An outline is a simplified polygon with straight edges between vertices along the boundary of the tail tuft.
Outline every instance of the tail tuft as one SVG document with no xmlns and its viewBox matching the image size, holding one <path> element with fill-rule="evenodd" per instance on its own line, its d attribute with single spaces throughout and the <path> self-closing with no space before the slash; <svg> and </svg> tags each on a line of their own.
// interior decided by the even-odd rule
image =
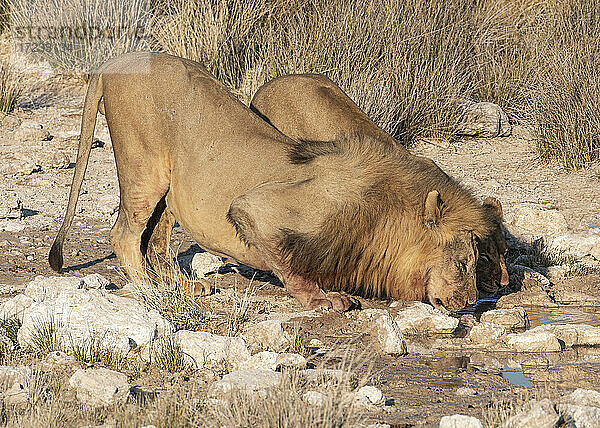
<svg viewBox="0 0 600 428">
<path fill-rule="evenodd" d="M 62 268 L 63 264 L 62 243 L 60 240 L 56 239 L 53 244 L 50 250 L 48 260 L 50 265 L 53 270 L 59 273 Z"/>
</svg>

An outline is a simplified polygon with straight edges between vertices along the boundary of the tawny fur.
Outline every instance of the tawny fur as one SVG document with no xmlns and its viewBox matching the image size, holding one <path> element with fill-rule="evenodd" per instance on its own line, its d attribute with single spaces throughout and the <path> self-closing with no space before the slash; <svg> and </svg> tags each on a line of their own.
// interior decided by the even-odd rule
<svg viewBox="0 0 600 428">
<path fill-rule="evenodd" d="M 332 290 L 341 290 L 370 297 L 423 300 L 428 275 L 433 265 L 439 262 L 439 249 L 455 240 L 458 231 L 471 230 L 478 236 L 487 236 L 494 226 L 493 219 L 469 191 L 447 175 L 430 176 L 424 173 L 422 164 L 412 162 L 392 147 L 375 139 L 355 135 L 333 142 L 307 142 L 291 149 L 290 158 L 297 163 L 313 163 L 316 170 L 336 171 L 341 176 L 352 177 L 352 183 L 347 183 L 349 188 L 354 187 L 353 197 L 345 197 L 334 211 L 323 216 L 324 220 L 314 233 L 300 233 L 285 229 L 280 244 L 281 251 L 295 273 L 318 282 L 321 287 Z M 436 189 L 443 200 L 440 224 L 428 225 L 423 215 L 424 196 Z"/>
</svg>

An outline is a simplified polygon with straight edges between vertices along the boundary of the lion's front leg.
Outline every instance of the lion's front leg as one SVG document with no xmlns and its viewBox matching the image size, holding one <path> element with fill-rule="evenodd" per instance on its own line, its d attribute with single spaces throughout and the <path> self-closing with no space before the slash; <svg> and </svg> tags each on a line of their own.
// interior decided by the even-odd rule
<svg viewBox="0 0 600 428">
<path fill-rule="evenodd" d="M 305 200 L 311 200 L 312 194 L 303 186 L 304 180 L 298 183 L 268 183 L 250 191 L 234 200 L 231 205 L 228 214 L 228 219 L 235 227 L 238 235 L 248 246 L 256 248 L 263 258 L 267 268 L 277 275 L 291 295 L 297 299 L 305 308 L 312 309 L 319 307 L 331 308 L 338 311 L 346 311 L 360 306 L 359 301 L 355 298 L 343 293 L 333 292 L 326 293 L 321 289 L 316 281 L 308 279 L 292 271 L 289 262 L 285 260 L 280 248 L 282 230 L 294 230 L 299 231 L 310 230 L 314 224 L 314 219 L 310 218 L 306 209 L 302 209 L 297 205 L 305 205 Z"/>
<path fill-rule="evenodd" d="M 353 309 L 360 308 L 360 303 L 358 299 L 344 293 L 334 292 L 325 293 L 314 281 L 308 280 L 298 275 L 292 274 L 288 270 L 281 274 L 284 285 L 287 291 L 301 303 L 305 308 L 310 310 L 319 307 L 330 308 L 337 311 L 347 311 Z"/>
</svg>

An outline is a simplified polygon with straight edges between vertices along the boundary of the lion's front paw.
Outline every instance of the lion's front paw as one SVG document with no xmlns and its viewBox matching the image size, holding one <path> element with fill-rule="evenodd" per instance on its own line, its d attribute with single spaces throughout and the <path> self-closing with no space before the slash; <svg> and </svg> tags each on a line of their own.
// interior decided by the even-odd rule
<svg viewBox="0 0 600 428">
<path fill-rule="evenodd" d="M 329 292 L 323 297 L 311 300 L 308 306 L 309 309 L 313 309 L 320 307 L 330 308 L 336 311 L 343 312 L 354 309 L 360 309 L 360 301 L 354 297 L 343 293 L 335 292 Z"/>
</svg>

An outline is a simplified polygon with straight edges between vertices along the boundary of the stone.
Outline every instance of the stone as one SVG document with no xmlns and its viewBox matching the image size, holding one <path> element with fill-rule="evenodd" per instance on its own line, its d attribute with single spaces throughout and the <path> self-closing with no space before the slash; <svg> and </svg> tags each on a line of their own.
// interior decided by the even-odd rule
<svg viewBox="0 0 600 428">
<path fill-rule="evenodd" d="M 567 346 L 600 346 L 600 326 L 594 326 L 583 324 L 546 324 L 534 328 L 530 331 L 545 331 L 553 334 Z"/>
<path fill-rule="evenodd" d="M 77 399 L 83 403 L 92 406 L 109 406 L 125 402 L 130 392 L 127 375 L 105 368 L 97 368 L 93 369 L 79 369 L 73 374 L 69 380 L 69 385 L 76 390 Z"/>
<path fill-rule="evenodd" d="M 500 326 L 487 322 L 483 322 L 471 328 L 469 335 L 469 337 L 473 343 L 487 345 L 496 343 L 502 340 L 506 334 L 506 330 L 504 327 Z"/>
<path fill-rule="evenodd" d="M 533 329 L 522 333 L 510 334 L 506 335 L 506 343 L 513 351 L 518 352 L 544 353 L 549 352 L 560 352 L 562 349 L 561 345 L 556 336 L 552 333 L 544 330 Z"/>
<path fill-rule="evenodd" d="M 213 368 L 226 364 L 236 369 L 240 367 L 242 363 L 248 360 L 251 356 L 249 351 L 243 338 L 237 337 L 228 337 L 216 335 L 206 332 L 197 332 L 184 330 L 180 330 L 175 333 L 176 338 L 179 342 L 183 352 L 197 368 Z"/>
<path fill-rule="evenodd" d="M 529 327 L 530 323 L 526 312 L 523 307 L 516 307 L 508 309 L 502 309 L 490 310 L 482 313 L 480 319 L 481 323 L 489 323 L 504 327 L 507 329 L 524 329 Z"/>
<path fill-rule="evenodd" d="M 397 322 L 391 316 L 387 310 L 369 309 L 365 309 L 359 315 L 359 319 L 363 319 L 368 321 L 370 325 L 370 329 L 377 338 L 383 352 L 390 354 L 406 355 L 407 351 L 407 347 L 401 330 Z"/>
<path fill-rule="evenodd" d="M 271 370 L 275 371 L 277 367 L 278 354 L 274 352 L 267 351 L 263 351 L 253 355 L 248 359 L 240 364 L 239 369 L 260 369 Z"/>
<path fill-rule="evenodd" d="M 213 383 L 209 388 L 209 394 L 213 396 L 220 396 L 235 391 L 255 392 L 264 393 L 270 388 L 276 387 L 280 385 L 282 380 L 282 374 L 271 370 L 257 369 L 250 369 L 246 370 L 240 370 L 232 372 L 226 375 L 220 380 Z"/>
<path fill-rule="evenodd" d="M 456 395 L 459 396 L 473 396 L 477 395 L 477 391 L 474 389 L 470 387 L 459 387 L 455 392 Z"/>
<path fill-rule="evenodd" d="M 509 136 L 512 131 L 512 127 L 506 114 L 498 105 L 488 102 L 481 102 L 477 103 L 462 103 L 462 114 L 456 130 L 456 135 L 479 137 L 487 137 L 489 138 Z"/>
<path fill-rule="evenodd" d="M 600 408 L 596 407 L 572 404 L 560 404 L 558 407 L 562 414 L 567 416 L 568 420 L 571 424 L 570 427 L 583 428 L 597 428 L 600 424 Z"/>
<path fill-rule="evenodd" d="M 14 138 L 23 142 L 31 142 L 46 141 L 50 139 L 51 135 L 49 131 L 45 129 L 25 128 L 23 126 L 15 131 Z"/>
<path fill-rule="evenodd" d="M 320 392 L 311 390 L 305 392 L 302 396 L 302 400 L 308 404 L 317 407 L 321 407 L 327 402 L 328 398 L 326 395 Z"/>
<path fill-rule="evenodd" d="M 23 216 L 23 209 L 22 200 L 20 196 L 15 192 L 11 191 L 6 191 L 2 190 L 0 193 L 0 219 L 21 219 Z"/>
<path fill-rule="evenodd" d="M 520 291 L 520 292 L 509 294 L 501 297 L 496 303 L 496 309 L 508 309 L 525 305 L 528 306 L 537 306 L 542 307 L 555 308 L 559 306 L 556 302 L 552 301 L 545 291 Z"/>
<path fill-rule="evenodd" d="M 594 390 L 590 390 L 578 388 L 576 390 L 564 397 L 563 401 L 569 403 L 575 404 L 583 406 L 600 407 L 600 392 Z"/>
<path fill-rule="evenodd" d="M 429 333 L 450 334 L 454 332 L 458 325 L 459 320 L 444 314 L 440 311 L 427 304 L 420 302 L 415 302 L 412 306 L 399 311 L 395 319 L 400 330 L 403 334 L 416 333 Z"/>
<path fill-rule="evenodd" d="M 276 370 L 280 370 L 283 368 L 305 369 L 307 365 L 307 361 L 305 357 L 299 354 L 295 353 L 282 353 L 277 356 L 276 363 Z"/>
<path fill-rule="evenodd" d="M 22 322 L 24 314 L 27 308 L 28 308 L 35 302 L 32 298 L 23 294 L 18 294 L 0 305 L 0 319 L 6 320 L 12 318 L 16 318 Z"/>
<path fill-rule="evenodd" d="M 572 304 L 580 306 L 600 306 L 600 296 L 591 295 L 583 293 L 576 291 L 565 289 L 556 289 L 553 294 L 554 300 L 563 304 Z"/>
<path fill-rule="evenodd" d="M 102 340 L 102 346 L 128 352 L 134 348 L 148 346 L 151 340 L 174 331 L 171 324 L 155 310 L 148 311 L 140 302 L 132 299 L 118 296 L 99 289 L 86 289 L 88 285 L 87 279 L 68 277 L 50 277 L 47 282 L 43 277 L 37 277 L 26 286 L 25 294 L 35 300 L 24 312 L 22 325 L 17 334 L 19 344 L 26 349 L 34 346 L 32 338 L 43 324 L 51 322 L 55 330 L 56 337 L 60 344 L 68 347 L 74 344 L 85 344 L 92 340 Z M 97 276 L 90 276 L 90 284 L 97 285 L 100 281 Z"/>
<path fill-rule="evenodd" d="M 600 228 L 595 228 L 582 232 L 569 232 L 554 236 L 551 236 L 545 239 L 545 243 L 548 248 L 557 252 L 571 255 L 580 258 L 587 256 L 591 256 L 600 262 Z"/>
<path fill-rule="evenodd" d="M 546 208 L 535 204 L 522 203 L 514 207 L 510 216 L 506 216 L 507 224 L 516 228 L 522 234 L 535 237 L 546 236 L 553 236 L 563 234 L 567 232 L 569 228 L 566 220 L 563 214 L 557 209 Z"/>
<path fill-rule="evenodd" d="M 71 163 L 69 156 L 63 151 L 54 151 L 56 152 L 49 153 L 45 152 L 40 154 L 35 160 L 44 170 L 55 169 L 68 169 Z"/>
<path fill-rule="evenodd" d="M 524 407 L 528 408 L 511 417 L 501 425 L 504 428 L 553 428 L 557 427 L 561 418 L 557 412 L 553 403 L 548 399 L 544 399 L 539 401 L 532 400 Z"/>
<path fill-rule="evenodd" d="M 217 273 L 224 263 L 222 258 L 218 256 L 212 254 L 208 252 L 203 252 L 194 254 L 191 263 L 191 270 L 194 275 L 198 278 L 206 278 L 207 275 L 211 273 Z"/>
<path fill-rule="evenodd" d="M 120 203 L 120 199 L 119 195 L 115 194 L 105 194 L 100 196 L 96 202 L 96 209 L 99 214 L 105 217 L 109 217 L 118 211 Z"/>
<path fill-rule="evenodd" d="M 481 421 L 477 418 L 465 415 L 455 414 L 456 415 L 442 417 L 439 424 L 439 428 L 483 428 Z"/>
<path fill-rule="evenodd" d="M 355 404 L 363 405 L 367 405 L 382 406 L 385 404 L 385 397 L 383 393 L 377 388 L 373 386 L 363 386 L 356 391 L 354 400 Z"/>
<path fill-rule="evenodd" d="M 282 322 L 278 320 L 266 320 L 249 326 L 242 335 L 251 350 L 266 350 L 274 352 L 281 352 L 286 350 L 291 344 L 291 337 L 283 328 Z"/>
</svg>

